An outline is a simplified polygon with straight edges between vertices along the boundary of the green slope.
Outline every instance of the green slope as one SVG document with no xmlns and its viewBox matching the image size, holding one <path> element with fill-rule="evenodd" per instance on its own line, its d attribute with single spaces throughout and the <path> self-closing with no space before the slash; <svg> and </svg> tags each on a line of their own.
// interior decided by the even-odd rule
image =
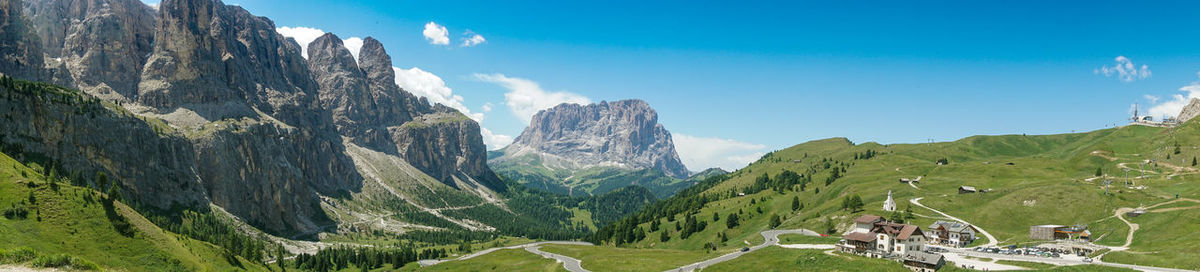
<svg viewBox="0 0 1200 272">
<path fill-rule="evenodd" d="M 1200 123 L 1190 122 L 1174 129 L 1132 126 L 1081 133 L 1031 136 L 1022 135 L 976 136 L 952 142 L 884 145 L 873 143 L 855 144 L 842 138 L 812 141 L 770 153 L 745 168 L 687 190 L 604 228 L 597 233 L 598 242 L 625 247 L 702 250 L 711 242 L 724 251 L 762 242 L 758 232 L 769 228 L 771 216 L 781 217 L 779 229 L 804 228 L 825 232 L 831 224 L 835 233 L 848 230 L 851 218 L 868 213 L 890 216 L 880 209 L 888 191 L 892 191 L 901 210 L 910 207 L 909 198 L 923 198 L 922 203 L 973 223 L 989 231 L 1003 243 L 1029 242 L 1028 227 L 1037 224 L 1089 224 L 1098 234 L 1108 234 L 1099 242 L 1106 245 L 1119 238 L 1123 242 L 1128 227 L 1111 217 L 1117 208 L 1159 203 L 1179 195 L 1185 198 L 1200 198 L 1199 171 L 1189 164 L 1200 152 Z M 1144 244 L 1134 243 L 1131 252 L 1151 252 L 1170 249 L 1176 254 L 1138 254 L 1138 263 L 1178 263 L 1178 258 L 1200 256 L 1190 252 L 1200 252 L 1194 239 L 1187 242 Z M 1103 180 L 1116 180 L 1115 185 L 1122 185 L 1124 174 L 1116 164 L 1125 163 L 1135 169 L 1129 176 L 1139 175 L 1138 162 L 1156 159 L 1158 163 L 1146 164 L 1147 177 L 1134 181 L 1141 189 L 1112 186 L 1108 196 L 1101 184 Z M 935 220 L 933 212 L 914 206 L 912 222 L 923 227 Z M 851 196 L 860 196 L 864 203 L 862 212 L 843 209 L 841 201 Z M 957 194 L 957 188 L 962 185 L 991 190 L 984 194 Z M 805 176 L 791 183 L 781 182 L 780 174 L 786 170 Z M 740 218 L 738 226 L 727 227 L 727 218 L 734 213 Z M 923 177 L 914 187 L 897 180 Z M 792 200 L 797 198 L 804 208 L 793 211 Z M 950 162 L 946 166 L 934 163 L 943 157 Z M 840 177 L 827 184 L 836 168 Z M 701 224 L 688 228 L 689 217 Z M 1094 179 L 1097 168 L 1107 176 Z M 1165 225 L 1148 219 L 1147 225 Z M 632 236 L 639 228 L 647 234 Z M 667 242 L 660 239 L 667 232 Z"/>
<path fill-rule="evenodd" d="M 253 270 L 266 270 L 262 266 L 235 256 L 236 264 L 231 264 L 219 247 L 162 230 L 132 209 L 117 201 L 113 208 L 113 214 L 108 214 L 101 200 L 102 195 L 90 189 L 73 186 L 68 182 L 59 181 L 53 185 L 36 169 L 29 168 L 6 155 L 0 153 L 0 206 L 8 210 L 18 206 L 25 206 L 29 214 L 23 219 L 16 217 L 0 217 L 0 249 L 11 250 L 26 246 L 44 256 L 62 254 L 95 263 L 102 269 L 141 271 L 225 271 L 238 269 Z M 122 228 L 119 221 L 128 221 L 128 228 Z M 34 262 L 23 262 L 24 266 Z"/>
</svg>

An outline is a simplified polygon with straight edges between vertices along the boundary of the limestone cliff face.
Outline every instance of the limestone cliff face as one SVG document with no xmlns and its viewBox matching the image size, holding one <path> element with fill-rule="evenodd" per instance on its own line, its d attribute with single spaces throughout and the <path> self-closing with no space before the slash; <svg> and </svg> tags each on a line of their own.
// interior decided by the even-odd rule
<svg viewBox="0 0 1200 272">
<path fill-rule="evenodd" d="M 1200 99 L 1193 98 L 1189 102 L 1181 111 L 1178 116 L 1177 120 L 1182 123 L 1192 119 L 1199 115 L 1200 115 Z"/>
<path fill-rule="evenodd" d="M 57 84 L 71 86 L 108 100 L 128 101 L 136 95 L 143 66 L 151 51 L 156 19 L 154 10 L 137 0 L 43 0 L 25 2 L 25 13 L 35 27 L 48 62 L 63 66 L 62 75 L 56 75 L 53 81 Z"/>
<path fill-rule="evenodd" d="M 323 37 L 310 47 L 310 61 L 301 57 L 299 44 L 278 34 L 272 21 L 216 0 L 163 0 L 155 10 L 136 0 L 32 0 L 26 4 L 15 0 L 0 0 L 0 74 L 76 87 L 103 100 L 126 106 L 132 113 L 112 109 L 134 118 L 160 118 L 167 126 L 152 126 L 158 138 L 112 120 L 56 119 L 60 115 L 10 115 L 30 122 L 0 124 L 14 130 L 0 138 L 4 144 L 19 144 L 34 151 L 51 153 L 85 171 L 108 171 L 125 183 L 133 197 L 160 208 L 176 206 L 203 208 L 210 202 L 271 233 L 310 233 L 330 219 L 321 209 L 321 197 L 338 197 L 361 190 L 363 178 L 343 146 L 343 137 L 358 145 L 402 158 L 418 169 L 454 188 L 472 189 L 481 186 L 501 188 L 498 177 L 486 166 L 486 153 L 477 123 L 452 109 L 422 99 L 397 87 L 391 61 L 379 40 L 365 38 L 359 62 L 353 59 L 336 36 Z M 0 104 L 9 111 L 32 110 L 18 105 Z M 116 132 L 105 128 L 132 130 Z"/>
<path fill-rule="evenodd" d="M 414 120 L 399 126 L 389 127 L 389 131 L 404 159 L 427 174 L 453 187 L 463 189 L 464 185 L 471 187 L 482 185 L 494 190 L 503 189 L 498 177 L 487 165 L 487 152 L 477 123 L 456 110 L 438 104 L 433 113 L 420 115 Z"/>
<path fill-rule="evenodd" d="M 671 177 L 686 178 L 689 174 L 676 153 L 670 133 L 657 120 L 657 114 L 646 102 L 639 100 L 623 100 L 587 105 L 563 104 L 538 112 L 524 131 L 505 151 L 505 155 L 497 160 L 503 160 L 532 154 L 543 157 L 544 161 L 553 163 L 562 168 L 586 168 L 596 166 L 610 166 L 643 169 L 657 169 Z"/>
<path fill-rule="evenodd" d="M 483 144 L 478 124 L 455 110 L 441 105 L 432 105 L 425 99 L 420 99 L 396 85 L 391 59 L 380 42 L 370 37 L 365 39 L 357 63 L 336 35 L 328 33 L 308 44 L 309 67 L 320 86 L 320 99 L 322 106 L 330 110 L 340 133 L 359 145 L 390 154 L 397 155 L 427 174 L 453 187 L 484 185 L 494 189 L 499 188 L 498 179 L 486 165 L 486 148 Z"/>
<path fill-rule="evenodd" d="M 298 45 L 276 33 L 274 24 L 265 18 L 254 16 L 241 8 L 210 0 L 168 0 L 160 3 L 153 52 L 143 70 L 138 101 L 158 112 L 175 112 L 183 109 L 211 122 L 186 129 L 196 131 L 193 141 L 201 180 L 214 203 L 258 226 L 274 232 L 305 232 L 314 229 L 325 216 L 319 208 L 319 194 L 338 195 L 341 191 L 357 191 L 362 181 L 345 152 L 330 115 L 316 100 L 317 86 L 300 54 Z"/>
<path fill-rule="evenodd" d="M 43 156 L 57 161 L 59 168 L 71 170 L 75 173 L 58 173 L 60 175 L 93 182 L 97 172 L 104 172 L 113 182 L 120 182 L 124 195 L 138 203 L 163 210 L 179 207 L 198 209 L 207 209 L 208 198 L 198 180 L 192 147 L 185 138 L 167 134 L 132 115 L 106 109 L 98 100 L 81 96 L 40 93 L 24 93 L 0 86 L 0 143 L 15 149 L 12 155 Z"/>
<path fill-rule="evenodd" d="M 17 78 L 29 80 L 43 80 L 46 76 L 46 72 L 43 67 L 44 63 L 42 50 L 38 44 L 38 39 L 23 14 L 21 0 L 0 0 L 0 73 Z"/>
</svg>

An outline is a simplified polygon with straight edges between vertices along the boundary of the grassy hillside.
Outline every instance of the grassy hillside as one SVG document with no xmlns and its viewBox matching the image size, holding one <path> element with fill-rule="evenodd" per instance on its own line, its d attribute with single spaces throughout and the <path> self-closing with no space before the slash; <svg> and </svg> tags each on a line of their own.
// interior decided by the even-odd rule
<svg viewBox="0 0 1200 272">
<path fill-rule="evenodd" d="M 1192 121 L 1176 129 L 1131 126 L 1074 134 L 977 136 L 951 142 L 883 145 L 874 143 L 856 144 L 841 138 L 812 141 L 770 153 L 744 168 L 725 176 L 727 180 L 698 185 L 598 231 L 598 242 L 632 248 L 700 250 L 715 244 L 722 252 L 761 242 L 758 232 L 772 227 L 770 217 L 780 217 L 778 229 L 805 228 L 835 234 L 848 230 L 851 218 L 864 214 L 893 215 L 880 209 L 888 191 L 892 191 L 900 210 L 911 209 L 914 217 L 905 219 L 923 227 L 935 221 L 938 214 L 909 204 L 909 199 L 922 198 L 921 203 L 976 224 L 994 234 L 1001 243 L 1027 242 L 1030 224 L 1090 224 L 1095 233 L 1109 235 L 1100 242 L 1122 244 L 1129 227 L 1112 217 L 1116 208 L 1155 204 L 1175 197 L 1200 198 L 1199 171 L 1190 165 L 1193 157 L 1200 155 L 1200 124 Z M 1176 259 L 1199 252 L 1193 242 L 1134 243 L 1130 254 L 1172 249 L 1174 254 L 1138 254 L 1138 263 L 1177 263 Z M 862 198 L 863 208 L 854 210 L 843 208 L 843 200 L 855 196 Z M 978 194 L 958 194 L 957 188 L 964 185 L 989 190 Z M 1124 187 L 1124 170 L 1131 167 L 1130 177 L 1137 188 Z M 1169 226 L 1148 219 L 1144 230 Z M 920 182 L 911 185 L 899 182 L 900 178 L 914 179 L 921 176 Z M 1139 164 L 1147 160 L 1145 177 L 1132 179 L 1141 174 Z M 1106 180 L 1114 180 L 1107 196 L 1102 183 Z M 738 216 L 737 224 L 728 224 L 730 215 Z M 800 178 L 788 178 L 785 171 L 797 174 Z M 794 211 L 793 200 L 802 206 Z M 943 166 L 935 163 L 940 160 L 949 162 Z"/>
<path fill-rule="evenodd" d="M 527 252 L 523 249 L 503 249 L 471 259 L 460 261 L 453 261 L 427 267 L 421 267 L 414 262 L 400 270 L 402 271 L 548 271 L 567 271 L 560 263 L 550 259 L 546 259 L 534 254 Z"/>
<path fill-rule="evenodd" d="M 238 269 L 253 270 L 266 270 L 256 261 L 252 262 L 239 257 L 223 254 L 221 248 L 161 229 L 119 201 L 108 209 L 102 200 L 103 195 L 90 189 L 73 186 L 68 182 L 58 181 L 52 184 L 38 169 L 27 167 L 4 154 L 0 154 L 0 205 L 7 214 L 0 218 L 0 250 L 13 251 L 23 248 L 33 249 L 44 261 L 60 255 L 76 259 L 75 263 L 95 263 L 99 268 L 138 271 L 223 271 Z M 31 266 L 38 264 L 38 260 L 15 260 L 15 262 Z M 28 211 L 24 217 L 19 216 L 18 210 Z"/>
</svg>

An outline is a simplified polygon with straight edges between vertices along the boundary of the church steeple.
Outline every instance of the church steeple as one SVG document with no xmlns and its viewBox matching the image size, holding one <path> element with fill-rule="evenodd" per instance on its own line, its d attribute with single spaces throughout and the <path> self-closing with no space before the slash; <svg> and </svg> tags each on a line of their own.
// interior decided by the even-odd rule
<svg viewBox="0 0 1200 272">
<path fill-rule="evenodd" d="M 891 189 L 889 190 L 887 195 L 887 199 L 885 201 L 883 205 L 883 210 L 888 211 L 895 211 L 896 209 L 896 205 L 893 198 Z"/>
</svg>

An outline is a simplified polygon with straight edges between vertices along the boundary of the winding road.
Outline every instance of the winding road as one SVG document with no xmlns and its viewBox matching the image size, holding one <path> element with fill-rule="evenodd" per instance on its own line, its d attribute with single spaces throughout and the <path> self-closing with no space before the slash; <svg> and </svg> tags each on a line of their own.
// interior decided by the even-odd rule
<svg viewBox="0 0 1200 272">
<path fill-rule="evenodd" d="M 554 259 L 559 262 L 563 263 L 564 268 L 573 272 L 584 272 L 589 271 L 582 268 L 580 260 L 565 256 L 541 251 L 539 249 L 541 245 L 550 244 L 575 245 L 582 245 L 589 246 L 593 243 L 572 241 L 544 241 L 504 247 L 491 248 L 479 251 L 453 259 L 442 259 L 420 260 L 417 262 L 422 267 L 434 265 L 449 261 L 453 261 L 466 260 L 490 253 L 498 250 L 523 248 L 527 251 L 542 256 L 543 258 Z"/>
<path fill-rule="evenodd" d="M 778 236 L 784 234 L 799 234 L 811 236 L 819 236 L 819 234 L 813 231 L 805 229 L 796 229 L 792 230 L 766 230 L 759 233 L 764 237 L 764 242 L 759 245 L 750 247 L 745 251 L 738 251 L 707 260 L 691 264 L 667 271 L 693 271 L 700 269 L 726 261 L 734 259 L 748 253 L 771 246 L 778 245 L 787 248 L 818 249 L 833 249 L 835 245 L 829 244 L 815 244 L 785 245 L 780 245 Z"/>
<path fill-rule="evenodd" d="M 562 255 L 541 251 L 540 250 L 540 245 L 536 246 L 525 247 L 526 251 L 542 256 L 543 258 L 554 259 L 559 262 L 563 264 L 563 267 L 569 271 L 576 272 L 585 272 L 590 271 L 582 268 L 580 260 L 570 257 Z"/>
</svg>

